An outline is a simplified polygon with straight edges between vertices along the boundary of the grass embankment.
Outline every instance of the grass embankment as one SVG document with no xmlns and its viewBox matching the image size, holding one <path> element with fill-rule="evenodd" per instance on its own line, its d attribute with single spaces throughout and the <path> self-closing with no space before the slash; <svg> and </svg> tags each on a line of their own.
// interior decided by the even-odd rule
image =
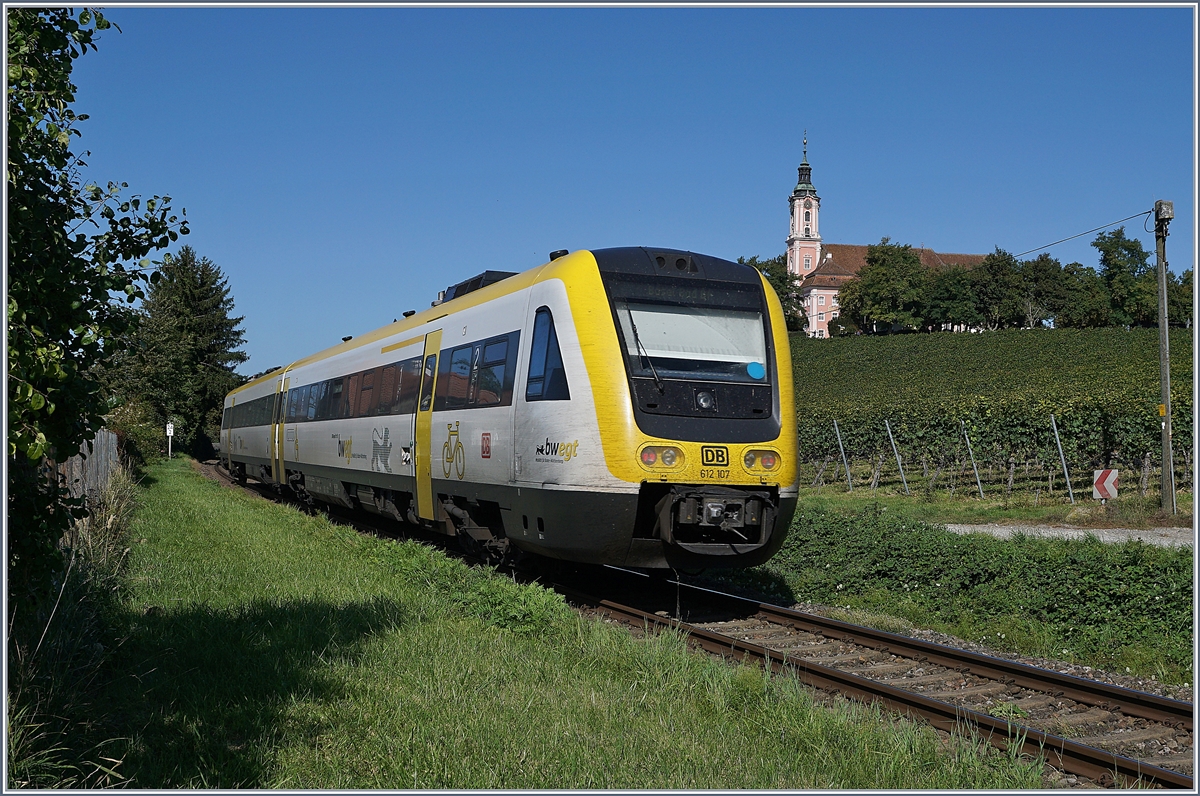
<svg viewBox="0 0 1200 796">
<path fill-rule="evenodd" d="M 989 490 L 980 500 L 973 478 L 966 486 L 960 481 L 953 495 L 943 490 L 922 490 L 920 476 L 909 479 L 910 495 L 904 493 L 898 477 L 891 483 L 874 490 L 869 489 L 870 472 L 864 467 L 862 472 L 852 471 L 854 491 L 848 491 L 845 482 L 812 487 L 806 484 L 801 486 L 799 500 L 808 510 L 827 511 L 853 516 L 877 505 L 886 507 L 891 514 L 915 521 L 938 524 L 1029 524 L 1068 525 L 1093 529 L 1118 528 L 1190 527 L 1193 520 L 1193 495 L 1182 493 L 1177 496 L 1178 515 L 1163 512 L 1158 494 L 1139 496 L 1131 486 L 1124 495 L 1104 505 L 1091 497 L 1090 486 L 1085 493 L 1076 493 L 1076 504 L 1072 505 L 1065 497 L 1014 490 L 1010 496 L 999 490 Z"/>
<path fill-rule="evenodd" d="M 110 736 L 126 738 L 117 770 L 135 787 L 236 786 L 307 788 L 789 788 L 1038 787 L 1039 767 L 959 741 L 946 748 L 929 729 L 889 721 L 868 708 L 817 708 L 797 682 L 749 667 L 734 668 L 689 652 L 675 636 L 636 640 L 621 631 L 579 618 L 555 595 L 452 560 L 420 544 L 375 539 L 205 481 L 179 460 L 152 468 L 136 523 L 121 647 L 111 662 L 114 680 L 104 696 Z"/>
<path fill-rule="evenodd" d="M 885 506 L 871 507 L 853 516 L 801 505 L 782 551 L 764 566 L 730 577 L 787 598 L 841 607 L 853 613 L 852 621 L 864 621 L 890 631 L 913 625 L 951 634 L 995 648 L 1094 666 L 1175 683 L 1192 683 L 1193 549 L 1162 548 L 1136 541 L 1105 545 L 1094 538 L 1078 541 L 1017 536 L 1004 540 L 981 534 L 960 535 L 895 513 Z"/>
</svg>

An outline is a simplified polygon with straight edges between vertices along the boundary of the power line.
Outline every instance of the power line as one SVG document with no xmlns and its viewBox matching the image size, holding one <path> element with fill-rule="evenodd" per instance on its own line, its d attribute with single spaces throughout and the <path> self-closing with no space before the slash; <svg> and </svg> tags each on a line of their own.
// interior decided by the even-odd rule
<svg viewBox="0 0 1200 796">
<path fill-rule="evenodd" d="M 1154 211 L 1144 211 L 1144 212 L 1132 215 L 1123 219 L 1062 239 L 1049 244 L 1026 251 L 1013 256 L 1020 257 L 1030 253 L 1042 250 L 1058 244 L 1064 242 L 1104 229 L 1134 218 L 1151 214 Z"/>
</svg>

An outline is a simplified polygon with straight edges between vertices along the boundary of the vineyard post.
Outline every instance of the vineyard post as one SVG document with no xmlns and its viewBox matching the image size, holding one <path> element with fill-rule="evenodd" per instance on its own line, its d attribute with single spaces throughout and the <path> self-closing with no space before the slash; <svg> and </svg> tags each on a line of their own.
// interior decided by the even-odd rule
<svg viewBox="0 0 1200 796">
<path fill-rule="evenodd" d="M 1162 421 L 1162 507 L 1173 515 L 1177 513 L 1171 437 L 1171 419 L 1168 324 L 1167 307 L 1167 264 L 1165 254 L 1165 239 L 1168 234 L 1167 228 L 1173 217 L 1173 202 L 1160 200 L 1154 204 L 1158 293 L 1161 391 L 1162 403 L 1159 408 Z"/>
<path fill-rule="evenodd" d="M 1064 474 L 1064 478 L 1067 484 L 1071 504 L 1074 505 L 1075 501 L 1073 495 L 1073 491 L 1066 462 L 1058 432 L 1054 415 L 1051 415 L 1052 426 Z"/>
<path fill-rule="evenodd" d="M 904 487 L 906 496 L 911 494 L 908 488 L 900 456 L 891 431 L 889 421 L 885 419 L 885 425 L 893 449 Z"/>
<path fill-rule="evenodd" d="M 833 421 L 843 464 L 845 468 L 848 484 L 848 492 L 853 492 L 853 487 L 850 472 L 843 445 L 836 419 L 833 420 Z"/>
<path fill-rule="evenodd" d="M 965 426 L 965 421 L 960 421 L 965 439 L 967 443 L 968 450 L 980 497 L 982 501 L 984 496 L 978 471 L 973 454 L 973 452 L 969 438 Z"/>
</svg>

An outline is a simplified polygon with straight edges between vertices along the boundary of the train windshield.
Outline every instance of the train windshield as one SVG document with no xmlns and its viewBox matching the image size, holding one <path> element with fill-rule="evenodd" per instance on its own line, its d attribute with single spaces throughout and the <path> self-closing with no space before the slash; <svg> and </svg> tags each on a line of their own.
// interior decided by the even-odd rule
<svg viewBox="0 0 1200 796">
<path fill-rule="evenodd" d="M 711 306 L 687 306 L 631 300 L 615 300 L 614 306 L 621 330 L 631 375 L 643 377 L 734 381 L 767 383 L 767 351 L 763 313 L 758 309 Z"/>
</svg>

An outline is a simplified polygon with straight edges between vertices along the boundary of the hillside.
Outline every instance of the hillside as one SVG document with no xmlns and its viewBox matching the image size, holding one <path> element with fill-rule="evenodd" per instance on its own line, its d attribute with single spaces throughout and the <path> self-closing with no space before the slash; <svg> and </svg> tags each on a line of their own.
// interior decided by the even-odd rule
<svg viewBox="0 0 1200 796">
<path fill-rule="evenodd" d="M 1054 330 L 1010 330 L 980 334 L 917 334 L 851 337 L 817 340 L 793 333 L 791 340 L 798 406 L 802 414 L 805 407 L 857 407 L 933 401 L 951 402 L 978 395 L 1000 398 L 1111 394 L 1159 400 L 1158 332 L 1152 329 Z M 1172 384 L 1175 391 L 1191 392 L 1194 356 L 1190 330 L 1171 331 Z"/>
<path fill-rule="evenodd" d="M 883 420 L 889 420 L 902 452 L 939 455 L 961 445 L 961 423 L 970 431 L 976 454 L 1000 458 L 1044 457 L 1054 450 L 1049 416 L 1054 413 L 1068 458 L 1080 462 L 1140 461 L 1148 452 L 1157 459 L 1159 384 L 1158 336 L 1155 329 L 1013 330 L 979 334 L 921 334 L 812 340 L 796 334 L 791 339 L 801 446 L 805 458 L 823 457 L 837 451 L 831 420 L 837 419 L 850 455 L 871 455 L 888 444 Z M 1193 360 L 1191 330 L 1175 330 L 1171 334 L 1173 427 L 1178 467 L 1190 461 Z"/>
</svg>

